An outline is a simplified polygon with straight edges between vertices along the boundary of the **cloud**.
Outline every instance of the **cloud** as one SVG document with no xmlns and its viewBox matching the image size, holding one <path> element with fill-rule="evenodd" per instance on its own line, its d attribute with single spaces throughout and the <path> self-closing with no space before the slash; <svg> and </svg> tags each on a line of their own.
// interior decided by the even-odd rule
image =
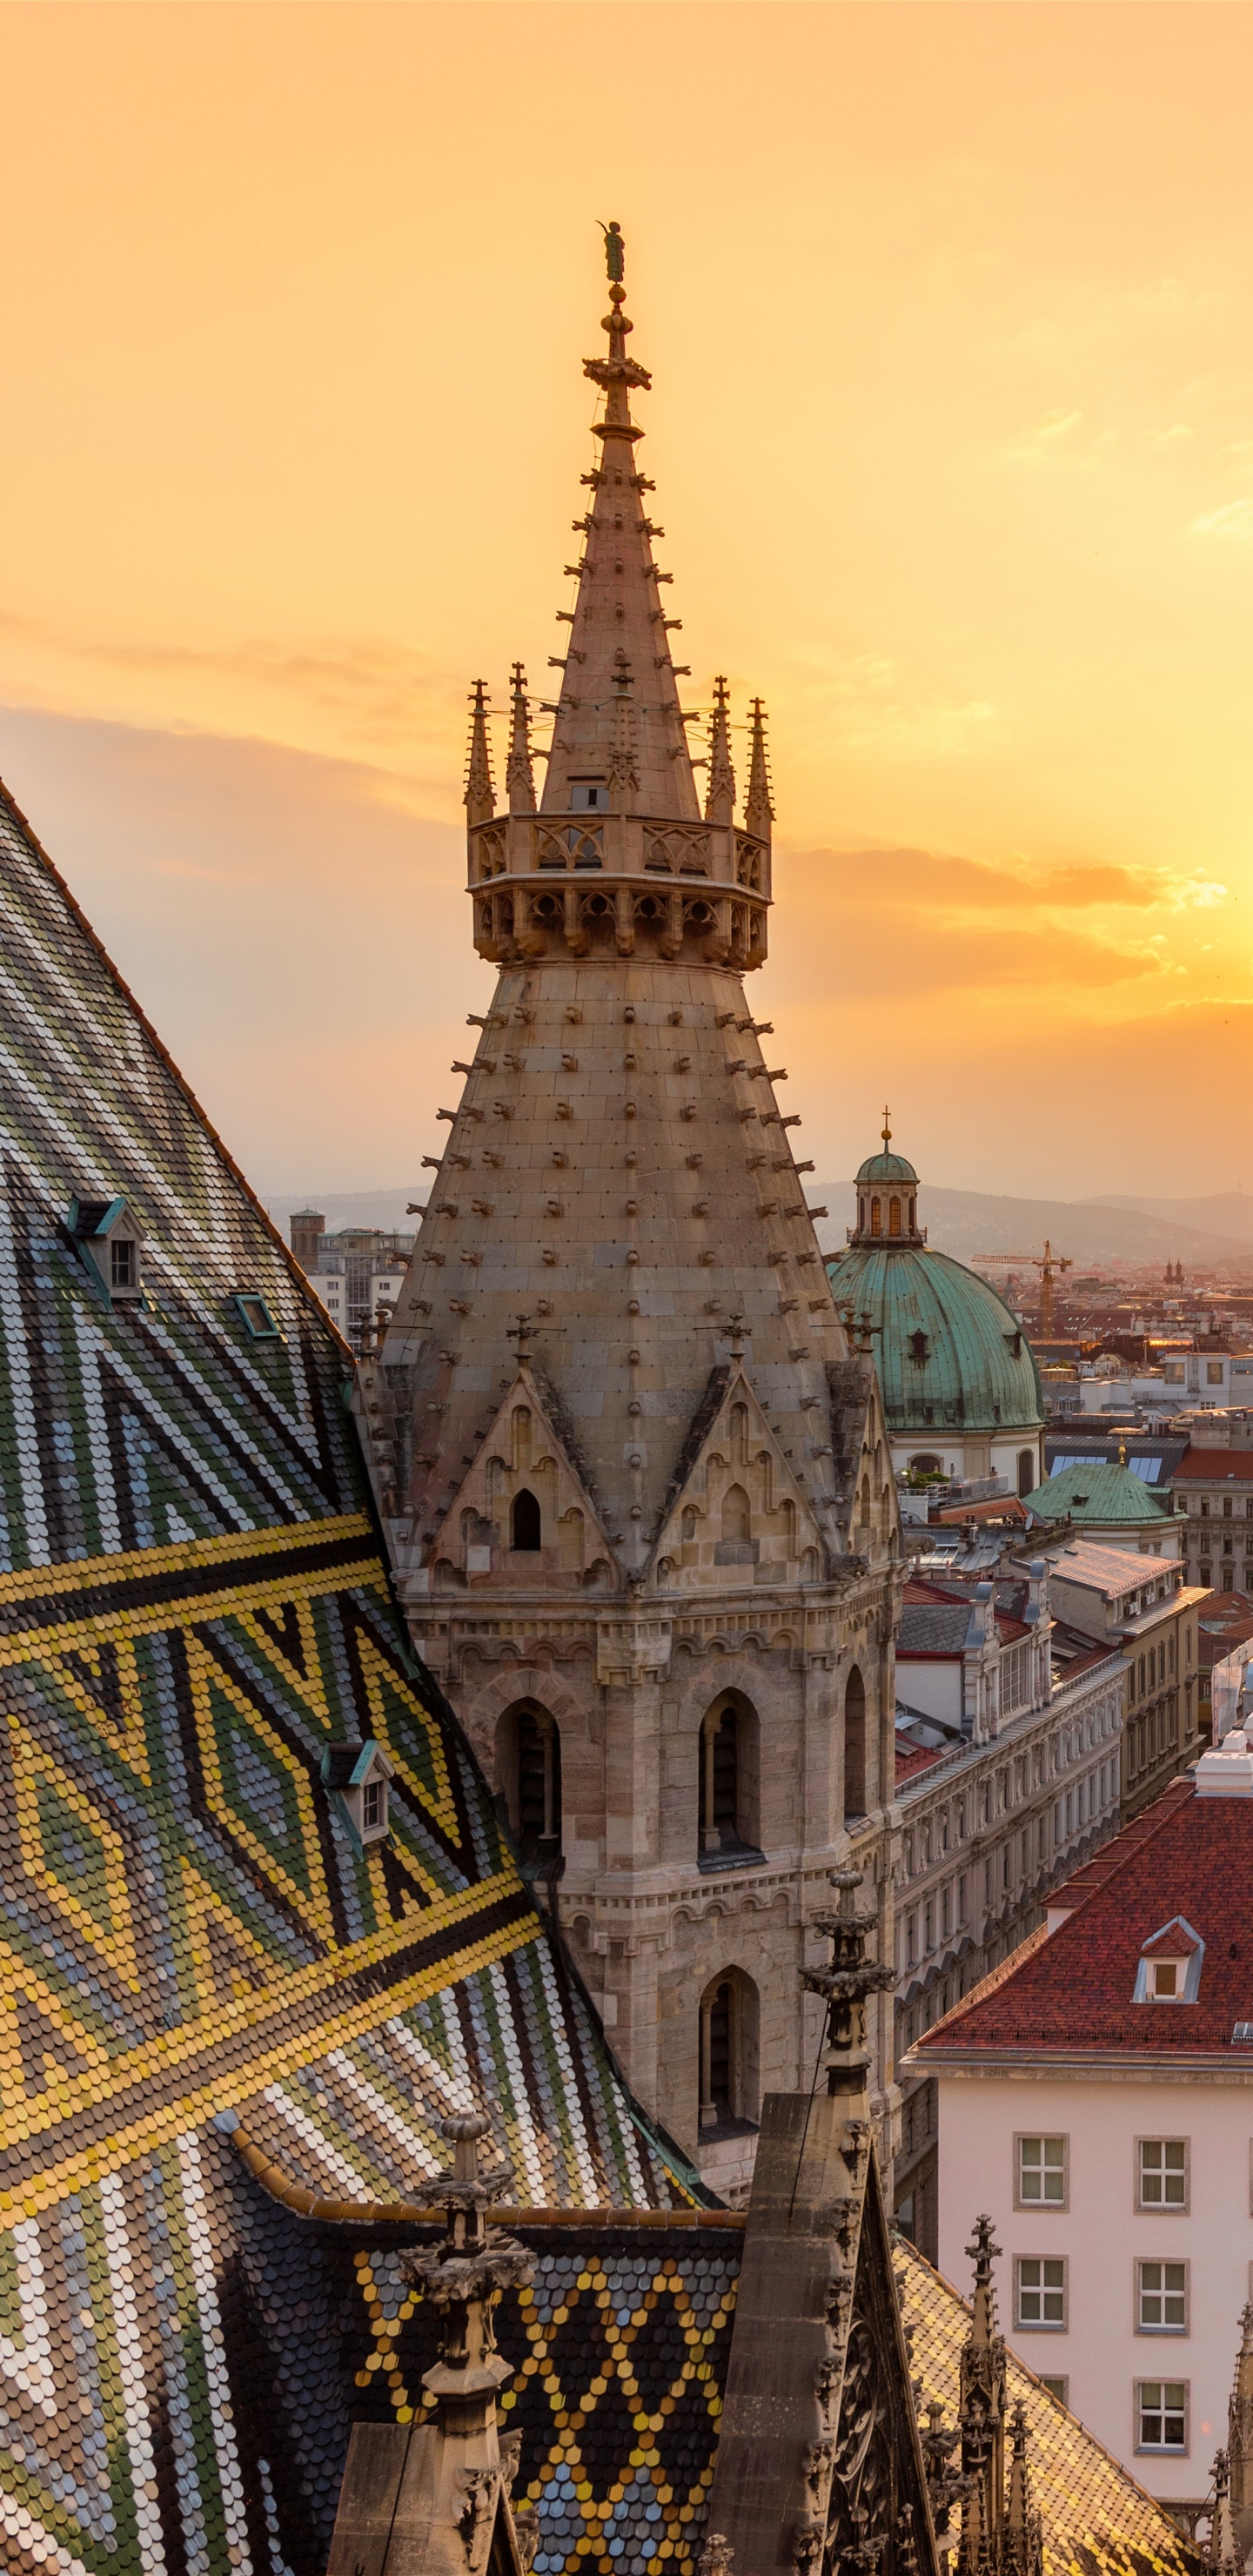
<svg viewBox="0 0 1253 2576">
<path fill-rule="evenodd" d="M 996 712 L 989 700 L 930 691 L 903 681 L 893 658 L 869 652 L 853 658 L 834 671 L 812 678 L 803 693 L 809 728 L 825 727 L 833 745 L 847 752 L 959 756 L 982 744 Z"/>
<path fill-rule="evenodd" d="M 1220 899 L 1227 890 L 1220 885 L 1155 869 L 1096 862 L 1047 865 L 1020 858 L 998 865 L 957 855 L 914 848 L 815 852 L 810 864 L 822 869 L 830 884 L 860 901 L 872 884 L 874 902 L 882 906 L 923 906 L 941 913 L 979 915 L 991 910 L 1045 913 L 1100 909 L 1179 909 Z"/>
<path fill-rule="evenodd" d="M 1246 542 L 1253 539 L 1253 498 L 1243 496 L 1197 518 L 1193 525 L 1193 533 L 1203 536 L 1227 538 Z"/>
<path fill-rule="evenodd" d="M 0 642 L 101 672 L 123 672 L 161 680 L 224 681 L 295 702 L 313 714 L 336 721 L 358 741 L 375 749 L 410 746 L 419 738 L 445 739 L 451 725 L 454 735 L 464 722 L 465 684 L 434 657 L 386 638 L 332 636 L 285 644 L 261 637 L 222 646 L 119 641 L 99 636 L 78 635 L 31 619 L 0 611 Z"/>
</svg>

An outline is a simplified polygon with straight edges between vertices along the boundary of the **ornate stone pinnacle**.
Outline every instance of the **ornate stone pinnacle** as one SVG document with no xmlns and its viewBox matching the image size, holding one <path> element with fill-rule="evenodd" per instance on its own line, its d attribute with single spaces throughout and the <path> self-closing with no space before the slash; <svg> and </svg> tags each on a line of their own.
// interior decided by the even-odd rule
<svg viewBox="0 0 1253 2576">
<path fill-rule="evenodd" d="M 844 2091 L 863 2083 L 870 2061 L 866 2037 L 866 2001 L 871 1993 L 890 1990 L 896 1981 L 892 1966 L 865 1960 L 865 1936 L 878 1922 L 875 1909 L 855 1909 L 853 1899 L 864 1878 L 860 1871 L 838 1869 L 828 1874 L 830 1883 L 839 1891 L 839 1911 L 815 1918 L 811 1928 L 832 1940 L 830 1968 L 802 1970 L 802 1984 L 828 2001 L 828 2092 Z"/>
<path fill-rule="evenodd" d="M 423 2385 L 437 2400 L 445 2420 L 451 2407 L 457 2430 L 468 2430 L 472 2419 L 486 2422 L 498 2390 L 513 2374 L 496 2349 L 491 2312 L 502 2288 L 527 2285 L 533 2276 L 533 2258 L 522 2244 L 483 2224 L 486 2204 L 513 2179 L 507 2164 L 481 2174 L 478 2159 L 479 2140 L 491 2134 L 492 2123 L 485 2113 L 450 2117 L 440 2123 L 441 2132 L 454 2146 L 454 2169 L 434 2178 L 434 2187 L 445 2202 L 446 2234 L 435 2248 L 409 2249 L 398 2258 L 401 2276 L 410 2286 L 421 2287 L 441 2311 L 440 2359 L 423 2377 Z"/>
</svg>

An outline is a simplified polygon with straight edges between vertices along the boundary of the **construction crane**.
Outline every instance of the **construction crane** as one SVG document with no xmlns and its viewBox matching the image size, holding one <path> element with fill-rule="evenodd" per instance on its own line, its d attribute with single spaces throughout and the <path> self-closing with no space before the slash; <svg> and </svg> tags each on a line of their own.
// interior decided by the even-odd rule
<svg viewBox="0 0 1253 2576">
<path fill-rule="evenodd" d="M 1046 1341 L 1052 1337 L 1054 1320 L 1054 1281 L 1061 1278 L 1074 1264 L 1072 1258 L 1053 1254 L 1050 1240 L 1046 1238 L 1043 1254 L 1038 1256 L 1022 1252 L 974 1257 L 972 1266 L 979 1269 L 1004 1267 L 1012 1271 L 1034 1267 L 1040 1272 L 1039 1338 Z"/>
</svg>

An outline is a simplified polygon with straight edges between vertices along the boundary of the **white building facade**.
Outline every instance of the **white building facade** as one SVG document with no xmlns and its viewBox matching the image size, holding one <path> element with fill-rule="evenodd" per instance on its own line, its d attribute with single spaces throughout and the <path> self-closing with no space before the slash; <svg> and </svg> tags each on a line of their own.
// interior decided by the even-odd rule
<svg viewBox="0 0 1253 2576">
<path fill-rule="evenodd" d="M 973 2205 L 992 2213 L 1011 2291 L 1002 2327 L 1014 2350 L 1156 2497 L 1193 2515 L 1209 2490 L 1213 2452 L 1225 2439 L 1232 2356 L 1253 2262 L 1253 2016 L 1253 1950 L 1246 1888 L 1253 1857 L 1253 1764 L 1239 1736 L 1180 1781 L 1070 1882 L 1018 1964 L 919 2041 L 904 2071 L 930 2073 L 938 2089 L 938 2266 L 950 2276 L 960 2269 Z"/>
</svg>

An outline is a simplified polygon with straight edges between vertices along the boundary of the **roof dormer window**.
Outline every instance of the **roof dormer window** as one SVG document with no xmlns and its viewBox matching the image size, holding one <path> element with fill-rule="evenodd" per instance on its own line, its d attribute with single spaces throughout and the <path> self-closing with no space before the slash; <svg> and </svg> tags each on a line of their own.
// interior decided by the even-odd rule
<svg viewBox="0 0 1253 2576">
<path fill-rule="evenodd" d="M 99 1284 L 110 1306 L 143 1300 L 142 1235 L 138 1224 L 124 1197 L 118 1196 L 109 1201 L 72 1199 L 66 1222 L 80 1256 L 88 1267 L 93 1285 Z"/>
<path fill-rule="evenodd" d="M 1137 2003 L 1185 2004 L 1197 2002 L 1205 1944 L 1183 1916 L 1176 1916 L 1149 1937 L 1143 1945 L 1137 1967 L 1133 1999 Z"/>
<path fill-rule="evenodd" d="M 357 1844 L 363 1848 L 386 1839 L 389 1831 L 388 1786 L 395 1768 L 376 1740 L 341 1742 L 328 1746 L 321 1757 L 321 1776 L 331 1802 Z"/>
<path fill-rule="evenodd" d="M 251 1341 L 273 1340 L 281 1338 L 280 1329 L 263 1296 L 255 1290 L 240 1290 L 233 1292 L 232 1301 Z"/>
</svg>

